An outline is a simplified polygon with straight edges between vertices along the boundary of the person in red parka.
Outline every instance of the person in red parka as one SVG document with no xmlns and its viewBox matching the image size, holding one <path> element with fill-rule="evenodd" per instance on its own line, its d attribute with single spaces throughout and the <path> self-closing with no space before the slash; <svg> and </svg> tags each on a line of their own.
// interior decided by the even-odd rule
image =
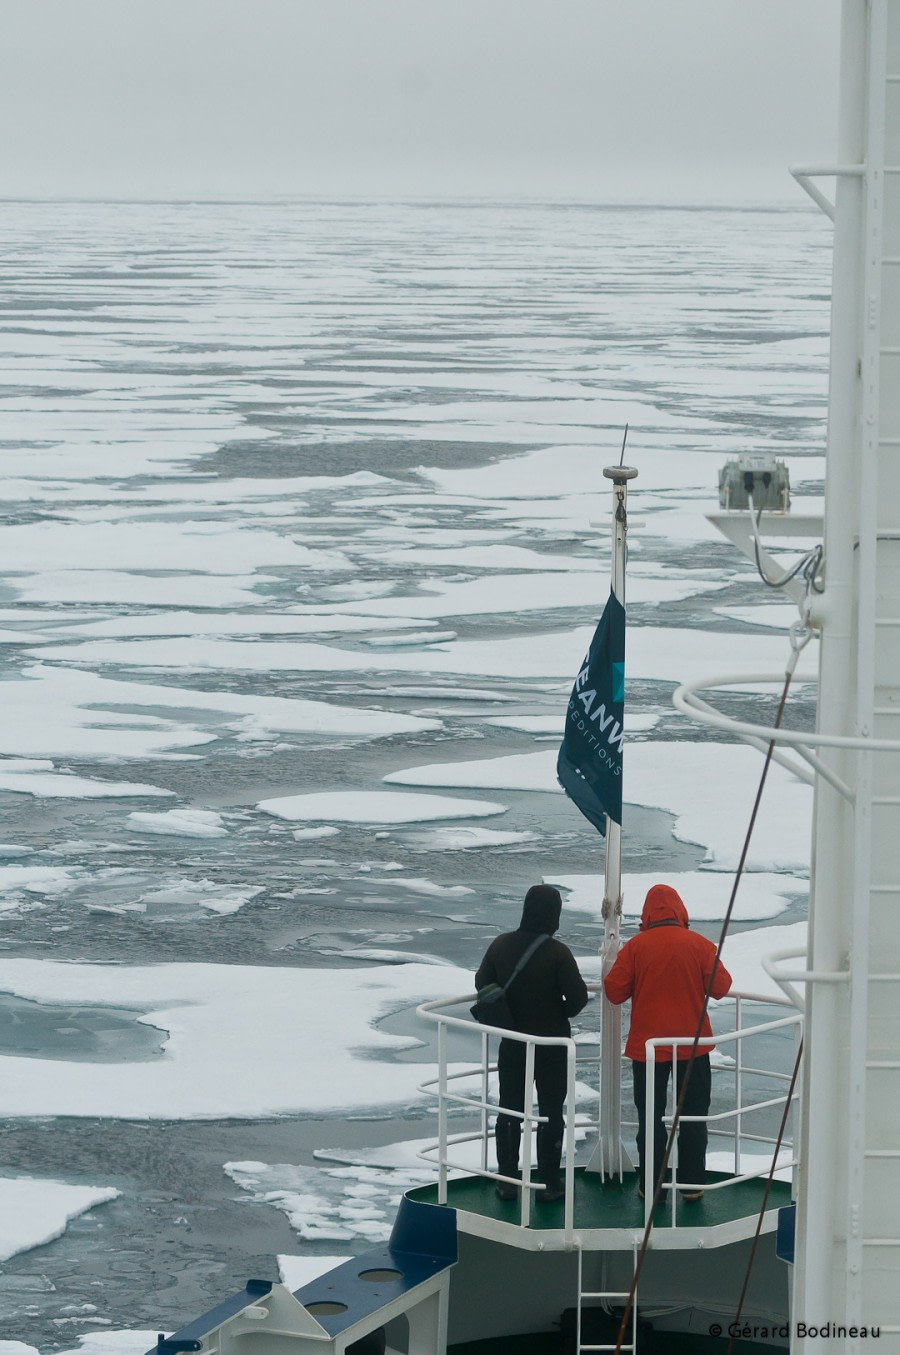
<svg viewBox="0 0 900 1355">
<path fill-rule="evenodd" d="M 677 891 L 666 884 L 653 885 L 646 895 L 639 933 L 623 946 L 603 983 L 607 998 L 616 1005 L 632 999 L 631 1023 L 624 1053 L 632 1061 L 634 1096 L 638 1117 L 639 1192 L 643 1195 L 646 1116 L 646 1041 L 660 1036 L 695 1037 L 700 1022 L 704 998 L 715 965 L 710 997 L 720 999 L 729 992 L 733 979 L 720 960 L 716 966 L 716 946 L 691 930 L 687 910 Z M 679 1127 L 677 1179 L 692 1188 L 682 1192 L 685 1200 L 700 1199 L 706 1176 L 707 1124 L 682 1122 Z M 658 1180 L 667 1141 L 664 1117 L 672 1058 L 672 1047 L 656 1046 L 654 1084 L 654 1185 Z M 698 1046 L 682 1108 L 683 1116 L 708 1115 L 711 1095 L 710 1045 L 701 1042 Z M 680 1095 L 691 1053 L 691 1044 L 677 1046 L 676 1098 Z M 713 1035 L 708 1017 L 704 1015 L 700 1037 Z"/>
</svg>

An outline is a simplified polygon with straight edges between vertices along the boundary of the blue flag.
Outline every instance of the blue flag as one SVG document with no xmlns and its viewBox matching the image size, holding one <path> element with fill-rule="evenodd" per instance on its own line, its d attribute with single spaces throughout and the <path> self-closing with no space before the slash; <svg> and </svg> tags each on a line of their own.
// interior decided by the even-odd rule
<svg viewBox="0 0 900 1355">
<path fill-rule="evenodd" d="M 621 826 L 622 812 L 622 787 L 624 696 L 625 610 L 612 591 L 570 696 L 565 733 L 558 757 L 557 774 L 561 786 L 583 815 L 605 836 L 607 816 Z"/>
</svg>

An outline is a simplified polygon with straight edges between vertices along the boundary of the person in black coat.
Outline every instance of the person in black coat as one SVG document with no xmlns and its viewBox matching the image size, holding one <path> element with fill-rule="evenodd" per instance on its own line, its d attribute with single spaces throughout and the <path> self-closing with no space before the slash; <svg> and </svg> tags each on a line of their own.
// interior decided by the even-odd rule
<svg viewBox="0 0 900 1355">
<path fill-rule="evenodd" d="M 554 936 L 560 921 L 562 903 L 559 891 L 549 885 L 533 885 L 526 893 L 519 929 L 499 935 L 490 945 L 474 978 L 477 990 L 493 983 L 505 986 L 522 956 L 539 934 L 551 938 L 538 947 L 505 995 L 518 1032 L 544 1036 L 571 1036 L 570 1018 L 584 1009 L 589 995 L 571 950 Z M 560 1172 L 564 1127 L 563 1109 L 566 1093 L 567 1061 L 564 1047 L 535 1047 L 535 1079 L 539 1114 L 548 1121 L 537 1126 L 537 1169 L 545 1188 L 537 1199 L 557 1200 L 565 1193 Z M 501 1039 L 498 1060 L 500 1107 L 495 1130 L 498 1171 L 501 1176 L 520 1177 L 519 1158 L 522 1121 L 502 1111 L 524 1111 L 526 1045 L 518 1040 Z M 501 1199 L 514 1199 L 518 1191 L 511 1183 L 499 1182 L 496 1190 Z"/>
</svg>

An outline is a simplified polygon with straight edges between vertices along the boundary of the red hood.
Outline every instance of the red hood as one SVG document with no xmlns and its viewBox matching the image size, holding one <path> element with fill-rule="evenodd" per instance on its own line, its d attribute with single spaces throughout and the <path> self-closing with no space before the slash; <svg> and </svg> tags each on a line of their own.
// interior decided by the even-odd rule
<svg viewBox="0 0 900 1355">
<path fill-rule="evenodd" d="M 665 884 L 659 884 L 651 887 L 646 896 L 641 919 L 641 928 L 646 929 L 649 925 L 674 921 L 686 928 L 690 926 L 689 917 L 683 901 L 675 889 Z"/>
</svg>

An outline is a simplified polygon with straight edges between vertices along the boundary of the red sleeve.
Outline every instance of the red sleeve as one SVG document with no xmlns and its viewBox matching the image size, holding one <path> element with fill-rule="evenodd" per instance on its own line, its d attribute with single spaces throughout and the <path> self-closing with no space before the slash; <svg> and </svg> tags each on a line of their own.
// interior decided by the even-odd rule
<svg viewBox="0 0 900 1355">
<path fill-rule="evenodd" d="M 733 980 L 731 975 L 720 959 L 716 968 L 715 975 L 710 994 L 712 999 L 720 999 L 728 994 L 731 988 Z M 710 950 L 707 963 L 704 964 L 704 982 L 708 987 L 716 952 L 710 942 Z"/>
<path fill-rule="evenodd" d="M 604 979 L 604 990 L 607 997 L 614 1005 L 620 1005 L 633 995 L 634 977 L 633 953 L 630 944 L 626 943 L 619 953 L 610 971 Z"/>
</svg>

